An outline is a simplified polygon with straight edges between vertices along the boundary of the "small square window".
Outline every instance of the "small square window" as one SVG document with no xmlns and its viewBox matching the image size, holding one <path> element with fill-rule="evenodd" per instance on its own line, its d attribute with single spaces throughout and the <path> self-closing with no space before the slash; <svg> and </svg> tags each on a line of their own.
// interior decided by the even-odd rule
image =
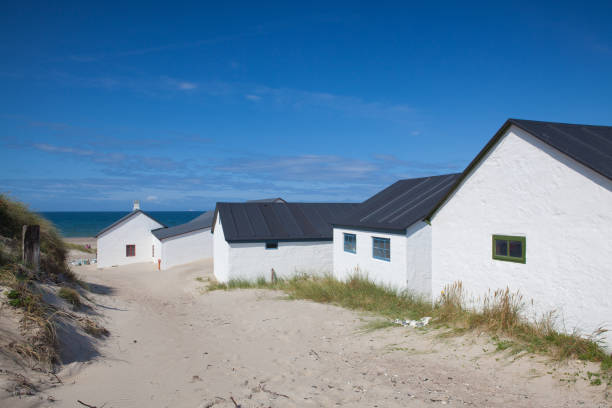
<svg viewBox="0 0 612 408">
<path fill-rule="evenodd" d="M 126 245 L 126 257 L 134 257 L 135 255 L 135 245 Z"/>
<path fill-rule="evenodd" d="M 386 238 L 373 237 L 373 258 L 383 260 L 390 261 L 390 239 Z"/>
<path fill-rule="evenodd" d="M 278 242 L 276 241 L 272 242 L 266 242 L 265 247 L 267 249 L 278 249 Z"/>
<path fill-rule="evenodd" d="M 492 258 L 496 260 L 515 262 L 522 263 L 526 263 L 526 237 L 517 236 L 493 235 L 493 251 Z"/>
<path fill-rule="evenodd" d="M 356 236 L 357 235 L 353 234 L 344 233 L 344 251 L 351 253 L 356 253 Z"/>
</svg>

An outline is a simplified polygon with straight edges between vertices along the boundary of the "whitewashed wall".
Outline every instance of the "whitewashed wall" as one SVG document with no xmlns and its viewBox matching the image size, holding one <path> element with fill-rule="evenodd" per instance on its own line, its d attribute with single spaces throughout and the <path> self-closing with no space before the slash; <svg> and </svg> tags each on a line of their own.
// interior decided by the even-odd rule
<svg viewBox="0 0 612 408">
<path fill-rule="evenodd" d="M 265 249 L 265 242 L 241 243 L 227 243 L 223 234 L 222 221 L 218 215 L 213 236 L 213 254 L 214 272 L 216 279 L 220 282 L 226 282 L 232 279 L 242 279 L 255 280 L 260 277 L 264 277 L 269 281 L 271 273 L 273 267 L 278 277 L 292 277 L 296 272 L 303 273 L 331 273 L 332 269 L 333 250 L 331 241 L 278 242 L 278 249 Z"/>
<path fill-rule="evenodd" d="M 180 265 L 211 257 L 213 256 L 213 236 L 210 228 L 207 228 L 168 238 L 162 240 L 161 265 L 162 270 L 170 268 L 174 266 Z"/>
<path fill-rule="evenodd" d="M 156 269 L 159 266 L 158 261 L 161 260 L 162 254 L 162 242 L 156 237 L 152 234 L 151 233 L 152 239 L 152 243 L 154 247 L 154 253 L 152 253 L 153 257 L 152 256 L 152 261 L 155 265 Z"/>
<path fill-rule="evenodd" d="M 333 248 L 331 241 L 314 241 L 284 242 L 280 241 L 277 249 L 265 249 L 265 242 L 235 243 L 229 243 L 229 279 L 246 279 L 253 280 L 263 276 L 269 281 L 271 274 L 271 270 L 273 267 L 278 277 L 290 277 L 298 273 L 323 274 L 332 272 Z"/>
<path fill-rule="evenodd" d="M 160 224 L 142 213 L 139 213 L 102 234 L 97 240 L 97 246 L 98 256 L 97 261 L 98 268 L 109 267 L 115 265 L 123 265 L 131 263 L 146 262 L 151 262 L 152 258 L 152 246 L 153 242 L 150 230 L 162 227 Z M 126 257 L 126 245 L 135 244 L 136 248 L 134 257 Z"/>
<path fill-rule="evenodd" d="M 333 264 L 334 276 L 339 279 L 344 280 L 358 269 L 374 281 L 401 290 L 407 289 L 427 296 L 431 295 L 431 233 L 429 225 L 422 221 L 408 228 L 406 235 L 400 234 L 339 228 L 334 228 L 334 255 Z M 372 237 L 389 238 L 390 242 L 391 255 L 389 261 L 380 260 L 373 257 L 372 246 Z M 344 233 L 356 234 L 356 253 L 344 252 Z"/>
<path fill-rule="evenodd" d="M 560 313 L 560 321 L 568 331 L 577 328 L 588 334 L 603 324 L 612 330 L 612 182 L 590 170 L 523 131 L 513 126 L 472 172 L 433 218 L 433 293 L 437 296 L 446 284 L 459 280 L 475 295 L 482 295 L 489 289 L 503 288 L 508 285 L 513 290 L 520 290 L 528 300 L 534 299 L 536 312 L 556 310 Z M 492 259 L 492 234 L 526 236 L 526 264 L 507 262 Z M 608 344 L 612 343 L 612 336 L 608 335 Z"/>
<path fill-rule="evenodd" d="M 230 248 L 228 243 L 225 239 L 222 224 L 221 217 L 219 213 L 216 220 L 215 219 L 213 238 L 213 269 L 215 277 L 219 282 L 226 282 L 230 279 L 229 260 L 229 254 Z"/>
</svg>

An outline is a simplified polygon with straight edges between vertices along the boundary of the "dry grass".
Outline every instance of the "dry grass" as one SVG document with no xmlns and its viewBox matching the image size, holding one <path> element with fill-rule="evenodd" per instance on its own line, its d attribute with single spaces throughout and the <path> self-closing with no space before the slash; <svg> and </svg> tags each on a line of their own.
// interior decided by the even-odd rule
<svg viewBox="0 0 612 408">
<path fill-rule="evenodd" d="M 11 344 L 9 348 L 40 368 L 48 369 L 58 360 L 57 351 L 58 342 L 54 322 L 57 310 L 44 302 L 36 287 L 36 282 L 72 282 L 77 278 L 70 270 L 66 262 L 67 247 L 52 223 L 28 209 L 25 205 L 0 194 L 0 284 L 10 288 L 7 294 L 8 302 L 11 306 L 17 308 L 22 317 L 21 322 L 23 332 L 27 337 L 25 342 Z M 40 271 L 34 271 L 21 264 L 21 237 L 23 225 L 40 225 L 40 246 L 41 252 Z M 69 297 L 73 302 L 72 293 Z"/>
<path fill-rule="evenodd" d="M 376 284 L 368 279 L 367 275 L 356 273 L 345 281 L 340 281 L 330 276 L 315 277 L 306 275 L 299 275 L 290 279 L 280 279 L 270 283 L 262 278 L 255 281 L 241 280 L 231 280 L 226 284 L 212 283 L 207 290 L 220 290 L 255 288 L 282 290 L 292 299 L 307 299 L 323 303 L 332 303 L 349 309 L 366 311 L 390 318 L 417 319 L 431 315 L 434 326 L 451 326 L 451 333 L 464 333 L 469 330 L 477 330 L 488 333 L 495 339 L 499 350 L 510 349 L 514 352 L 527 351 L 547 354 L 558 359 L 576 358 L 584 360 L 601 362 L 602 371 L 612 370 L 612 357 L 604 351 L 599 342 L 603 329 L 586 338 L 574 333 L 567 334 L 557 331 L 553 312 L 543 316 L 537 321 L 529 321 L 524 316 L 525 302 L 523 296 L 517 292 L 512 292 L 507 288 L 490 292 L 474 303 L 478 307 L 469 307 L 466 293 L 460 281 L 446 287 L 435 303 L 409 292 L 398 292 L 393 288 Z M 366 328 L 371 330 L 390 326 L 380 321 L 376 321 Z M 498 340 L 501 336 L 506 340 Z"/>
<path fill-rule="evenodd" d="M 496 342 L 499 350 L 510 349 L 514 352 L 525 351 L 531 352 L 546 353 L 560 360 L 571 358 L 577 358 L 583 360 L 601 362 L 602 370 L 607 371 L 612 369 L 612 357 L 600 346 L 601 335 L 607 331 L 601 328 L 588 337 L 581 336 L 577 333 L 564 333 L 559 331 L 555 325 L 556 317 L 554 312 L 550 312 L 533 321 L 526 319 L 524 313 L 526 305 L 524 298 L 519 292 L 512 292 L 507 288 L 490 292 L 475 303 L 481 307 L 466 307 L 468 299 L 460 281 L 446 287 L 435 306 L 436 321 L 449 324 L 453 326 L 473 330 L 480 330 L 492 334 L 497 340 L 501 335 L 507 339 Z"/>
<path fill-rule="evenodd" d="M 4 275 L 3 284 L 12 283 L 12 289 L 7 294 L 9 304 L 21 311 L 21 330 L 27 334 L 26 342 L 12 343 L 8 347 L 29 361 L 30 366 L 40 366 L 44 369 L 48 369 L 58 361 L 57 348 L 57 336 L 53 320 L 55 309 L 43 302 L 40 294 L 33 292 L 31 284 L 25 281 L 21 281 L 14 277 L 12 281 Z"/>
<path fill-rule="evenodd" d="M 66 301 L 76 308 L 80 306 L 81 302 L 79 294 L 75 289 L 64 286 L 60 288 L 58 292 L 58 296 Z"/>
<path fill-rule="evenodd" d="M 71 249 L 76 250 L 82 252 L 94 254 L 96 253 L 96 249 L 94 248 L 88 248 L 84 245 L 68 242 L 64 242 L 64 244 L 67 249 Z"/>
<path fill-rule="evenodd" d="M 88 318 L 79 319 L 81 326 L 85 332 L 97 338 L 109 336 L 110 332 L 105 328 L 101 326 L 94 321 Z"/>
<path fill-rule="evenodd" d="M 67 248 L 59 233 L 52 223 L 36 213 L 31 211 L 22 203 L 12 200 L 5 195 L 0 194 L 0 234 L 4 242 L 0 250 L 0 265 L 14 264 L 20 261 L 21 254 L 20 244 L 23 225 L 40 225 L 40 245 L 41 251 L 40 268 L 42 272 L 42 278 L 58 282 L 66 280 L 71 281 L 75 279 L 66 262 Z"/>
</svg>

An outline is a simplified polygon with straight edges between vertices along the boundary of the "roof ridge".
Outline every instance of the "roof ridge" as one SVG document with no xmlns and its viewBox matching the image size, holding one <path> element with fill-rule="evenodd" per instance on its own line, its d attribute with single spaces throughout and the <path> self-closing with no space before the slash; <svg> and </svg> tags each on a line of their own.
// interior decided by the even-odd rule
<svg viewBox="0 0 612 408">
<path fill-rule="evenodd" d="M 544 124 L 561 125 L 568 126 L 587 127 L 610 128 L 612 128 L 612 125 L 597 125 L 578 123 L 559 122 L 549 121 L 543 121 L 527 119 L 513 118 L 508 118 L 507 121 L 513 122 L 526 122 Z"/>
</svg>

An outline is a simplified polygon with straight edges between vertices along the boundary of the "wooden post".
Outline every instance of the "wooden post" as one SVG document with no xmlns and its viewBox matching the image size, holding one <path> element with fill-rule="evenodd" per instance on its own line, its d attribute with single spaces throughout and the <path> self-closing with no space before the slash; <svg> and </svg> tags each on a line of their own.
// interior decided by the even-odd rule
<svg viewBox="0 0 612 408">
<path fill-rule="evenodd" d="M 277 279 L 276 274 L 274 268 L 272 268 L 271 271 L 271 283 L 275 283 Z"/>
<path fill-rule="evenodd" d="M 31 268 L 35 271 L 39 271 L 40 257 L 40 225 L 24 225 L 22 229 L 22 244 L 23 262 L 26 266 Z"/>
</svg>

